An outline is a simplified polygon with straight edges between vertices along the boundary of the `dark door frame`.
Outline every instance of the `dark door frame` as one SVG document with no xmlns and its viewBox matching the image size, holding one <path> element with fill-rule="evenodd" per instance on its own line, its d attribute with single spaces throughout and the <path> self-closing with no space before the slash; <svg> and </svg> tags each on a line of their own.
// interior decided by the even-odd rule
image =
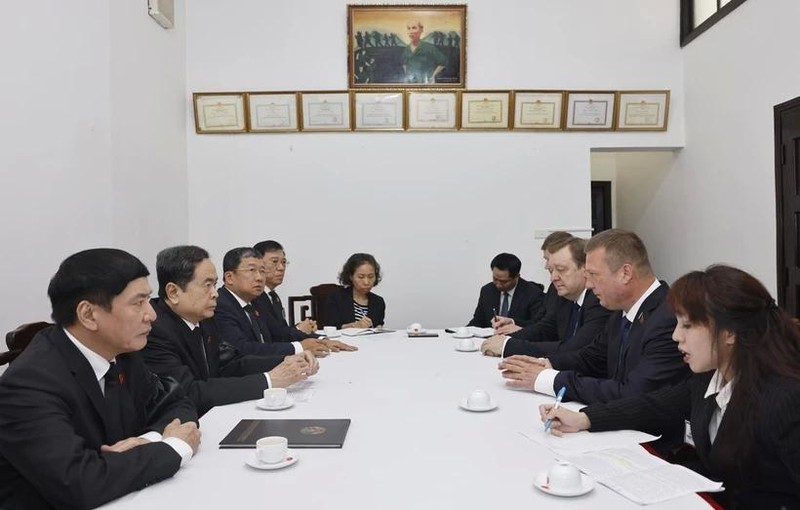
<svg viewBox="0 0 800 510">
<path fill-rule="evenodd" d="M 783 169 L 786 159 L 786 147 L 782 139 L 783 130 L 782 117 L 784 112 L 800 107 L 800 97 L 774 106 L 775 140 L 775 178 L 776 216 L 777 292 L 779 306 L 785 307 L 787 298 L 786 293 L 787 284 L 790 278 L 788 262 L 785 256 L 785 235 L 784 210 L 786 206 L 784 202 L 784 192 L 786 184 L 783 177 Z M 794 314 L 795 310 L 786 310 Z"/>
</svg>

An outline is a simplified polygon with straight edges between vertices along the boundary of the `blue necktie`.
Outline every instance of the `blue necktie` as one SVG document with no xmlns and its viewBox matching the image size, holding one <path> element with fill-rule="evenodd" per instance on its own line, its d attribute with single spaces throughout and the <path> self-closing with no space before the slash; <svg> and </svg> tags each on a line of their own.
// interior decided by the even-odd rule
<svg viewBox="0 0 800 510">
<path fill-rule="evenodd" d="M 505 317 L 509 316 L 508 315 L 509 307 L 508 299 L 509 297 L 508 292 L 503 292 L 503 294 L 500 311 L 500 316 Z"/>
</svg>

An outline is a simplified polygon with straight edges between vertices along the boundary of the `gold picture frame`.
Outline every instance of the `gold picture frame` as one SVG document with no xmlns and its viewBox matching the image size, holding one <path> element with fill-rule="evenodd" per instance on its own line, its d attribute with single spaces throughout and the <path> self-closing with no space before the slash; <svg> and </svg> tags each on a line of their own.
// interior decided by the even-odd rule
<svg viewBox="0 0 800 510">
<path fill-rule="evenodd" d="M 255 133 L 294 132 L 299 131 L 299 94 L 295 92 L 263 92 L 251 92 L 247 93 L 248 113 L 248 132 Z"/>
<path fill-rule="evenodd" d="M 614 129 L 616 95 L 616 91 L 567 91 L 567 114 L 565 124 L 565 130 L 592 131 L 609 131 Z"/>
<path fill-rule="evenodd" d="M 460 130 L 508 130 L 510 126 L 511 102 L 511 92 L 496 90 L 480 90 L 476 91 L 462 91 L 460 95 Z"/>
<path fill-rule="evenodd" d="M 346 131 L 352 131 L 350 111 L 350 95 L 348 91 L 305 91 L 300 93 L 301 97 L 300 115 L 301 121 L 300 129 L 305 132 Z"/>
<path fill-rule="evenodd" d="M 447 87 L 462 88 L 466 86 L 466 5 L 348 5 L 348 32 L 347 36 L 348 80 L 350 88 L 407 87 L 414 88 L 442 88 Z"/>
<path fill-rule="evenodd" d="M 406 131 L 457 131 L 459 124 L 459 92 L 455 90 L 406 90 Z"/>
<path fill-rule="evenodd" d="M 405 127 L 405 92 L 401 89 L 388 90 L 383 89 L 381 90 L 351 90 L 351 98 L 353 125 L 354 131 L 402 131 Z"/>
<path fill-rule="evenodd" d="M 513 115 L 512 130 L 541 130 L 546 131 L 563 130 L 565 110 L 565 91 L 541 90 L 519 90 L 514 92 L 512 104 L 513 108 Z"/>
<path fill-rule="evenodd" d="M 640 91 L 617 91 L 617 112 L 616 129 L 620 131 L 666 131 L 668 126 L 670 90 L 644 90 Z"/>
<path fill-rule="evenodd" d="M 202 92 L 193 94 L 193 103 L 196 134 L 230 134 L 247 132 L 247 118 L 245 106 L 246 92 Z"/>
</svg>

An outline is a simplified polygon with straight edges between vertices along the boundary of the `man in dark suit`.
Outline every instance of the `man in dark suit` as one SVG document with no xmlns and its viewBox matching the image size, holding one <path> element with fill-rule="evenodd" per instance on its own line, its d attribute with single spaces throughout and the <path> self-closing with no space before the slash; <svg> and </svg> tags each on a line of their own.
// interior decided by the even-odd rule
<svg viewBox="0 0 800 510">
<path fill-rule="evenodd" d="M 565 399 L 587 403 L 604 402 L 680 383 L 688 377 L 688 370 L 683 364 L 681 355 L 671 337 L 677 321 L 666 303 L 667 284 L 657 280 L 653 274 L 644 244 L 633 232 L 613 229 L 596 234 L 587 244 L 586 271 L 588 288 L 592 290 L 606 309 L 622 311 L 611 316 L 603 332 L 588 345 L 577 351 L 553 353 L 547 359 L 524 356 L 513 356 L 502 361 L 499 367 L 511 387 L 527 388 L 553 396 L 562 387 L 566 388 Z"/>
<path fill-rule="evenodd" d="M 0 508 L 93 508 L 174 475 L 198 450 L 200 439 L 195 408 L 173 381 L 162 381 L 148 371 L 136 352 L 145 345 L 155 313 L 149 303 L 148 269 L 137 259 L 124 251 L 112 249 L 91 249 L 69 256 L 60 266 L 47 288 L 56 325 L 40 332 L 0 378 Z"/>
<path fill-rule="evenodd" d="M 223 285 L 219 289 L 215 319 L 222 338 L 243 353 L 265 356 L 276 355 L 289 355 L 303 352 L 304 348 L 300 341 L 281 341 L 271 336 L 270 330 L 262 313 L 252 305 L 252 301 L 263 293 L 266 271 L 260 253 L 250 247 L 240 247 L 228 251 L 223 258 Z"/>
<path fill-rule="evenodd" d="M 539 357 L 544 357 L 557 352 L 565 352 L 579 349 L 591 342 L 607 323 L 611 311 L 602 307 L 593 292 L 586 288 L 586 279 L 584 270 L 585 258 L 585 239 L 570 237 L 552 245 L 553 253 L 548 255 L 547 268 L 551 276 L 551 287 L 555 289 L 559 295 L 554 313 L 547 314 L 537 322 L 523 328 L 512 324 L 504 325 L 496 330 L 501 333 L 510 332 L 510 336 L 503 334 L 496 335 L 484 341 L 480 349 L 486 355 L 507 357 L 517 354 Z"/>
<path fill-rule="evenodd" d="M 316 373 L 318 365 L 314 356 L 309 353 L 287 356 L 274 356 L 266 357 L 240 354 L 236 348 L 225 342 L 218 332 L 214 318 L 217 299 L 217 273 L 207 251 L 196 246 L 178 246 L 161 250 L 157 257 L 158 295 L 151 302 L 158 315 L 152 325 L 147 344 L 142 353 L 148 368 L 159 375 L 169 376 L 179 381 L 188 396 L 194 401 L 201 416 L 214 406 L 259 398 L 265 389 L 271 387 L 287 387 Z"/>
<path fill-rule="evenodd" d="M 303 349 L 313 352 L 316 356 L 325 356 L 331 351 L 354 351 L 358 348 L 336 340 L 330 339 L 317 340 L 315 332 L 317 325 L 313 319 L 307 319 L 294 326 L 289 326 L 286 320 L 286 314 L 280 299 L 275 289 L 284 282 L 285 273 L 289 263 L 282 245 L 276 241 L 268 240 L 257 243 L 253 248 L 262 255 L 262 260 L 265 270 L 265 287 L 264 292 L 253 300 L 252 305 L 259 313 L 267 327 L 272 338 L 299 342 Z"/>
<path fill-rule="evenodd" d="M 481 288 L 478 302 L 473 317 L 469 322 L 467 326 L 482 327 L 493 327 L 496 320 L 502 318 L 509 318 L 516 324 L 524 326 L 535 322 L 544 315 L 543 301 L 544 297 L 543 286 L 537 283 L 524 280 L 520 277 L 521 261 L 517 256 L 507 253 L 500 253 L 492 260 L 490 265 L 492 272 L 493 282 L 487 284 Z"/>
</svg>

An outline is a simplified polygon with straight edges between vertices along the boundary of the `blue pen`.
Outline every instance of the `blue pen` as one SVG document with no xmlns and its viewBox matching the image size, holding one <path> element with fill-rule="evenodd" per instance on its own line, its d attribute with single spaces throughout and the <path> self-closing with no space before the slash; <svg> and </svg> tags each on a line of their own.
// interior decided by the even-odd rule
<svg viewBox="0 0 800 510">
<path fill-rule="evenodd" d="M 566 391 L 566 387 L 562 387 L 558 392 L 556 398 L 555 405 L 552 410 L 554 413 L 558 409 L 562 401 Z M 549 431 L 552 425 L 553 419 L 554 418 L 550 418 L 545 421 L 544 428 L 545 434 Z"/>
</svg>

